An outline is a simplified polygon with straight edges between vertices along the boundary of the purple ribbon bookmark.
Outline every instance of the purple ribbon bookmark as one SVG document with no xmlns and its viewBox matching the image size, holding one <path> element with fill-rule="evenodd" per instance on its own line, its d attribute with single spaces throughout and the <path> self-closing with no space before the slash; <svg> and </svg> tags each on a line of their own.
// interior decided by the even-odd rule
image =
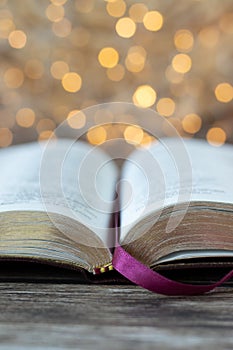
<svg viewBox="0 0 233 350">
<path fill-rule="evenodd" d="M 170 295 L 195 295 L 202 294 L 208 292 L 212 290 L 223 283 L 229 279 L 233 276 L 233 269 L 228 273 L 219 281 L 215 283 L 207 285 L 196 285 L 177 282 L 167 278 L 152 270 L 148 267 L 137 260 L 124 250 L 119 244 L 115 249 L 113 259 L 113 265 L 115 269 L 122 275 L 132 282 L 142 287 L 151 291 L 159 294 Z"/>
</svg>

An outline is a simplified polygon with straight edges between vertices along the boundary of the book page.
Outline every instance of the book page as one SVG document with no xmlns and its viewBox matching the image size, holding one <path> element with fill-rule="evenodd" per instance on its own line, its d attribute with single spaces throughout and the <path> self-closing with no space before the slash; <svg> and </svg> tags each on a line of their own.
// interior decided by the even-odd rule
<svg viewBox="0 0 233 350">
<path fill-rule="evenodd" d="M 42 211 L 61 214 L 76 220 L 82 223 L 96 233 L 108 247 L 113 237 L 109 237 L 109 225 L 110 223 L 116 182 L 118 177 L 118 169 L 104 152 L 89 145 L 82 142 L 74 143 L 73 140 L 57 140 L 47 148 L 45 143 L 33 143 L 24 145 L 14 146 L 7 149 L 0 150 L 0 212 L 21 210 L 26 211 Z"/>
<path fill-rule="evenodd" d="M 136 150 L 125 163 L 122 171 L 121 204 L 121 223 L 122 227 L 121 232 L 122 241 L 131 228 L 138 222 L 151 213 L 155 212 L 154 218 L 151 222 L 146 222 L 142 229 L 144 232 L 148 229 L 158 220 L 163 208 L 183 202 L 195 201 L 214 202 L 233 203 L 233 147 L 230 145 L 225 145 L 221 147 L 215 147 L 202 140 L 184 140 L 184 144 L 185 152 L 178 144 L 176 139 L 166 139 L 164 145 L 161 143 L 156 143 L 148 150 Z M 128 188 L 130 184 L 131 192 Z"/>
</svg>

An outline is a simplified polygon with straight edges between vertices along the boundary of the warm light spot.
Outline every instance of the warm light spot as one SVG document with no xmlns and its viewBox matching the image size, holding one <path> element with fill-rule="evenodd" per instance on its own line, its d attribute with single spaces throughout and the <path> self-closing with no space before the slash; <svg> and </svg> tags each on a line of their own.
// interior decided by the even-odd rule
<svg viewBox="0 0 233 350">
<path fill-rule="evenodd" d="M 47 118 L 43 118 L 42 120 L 41 118 L 37 124 L 36 129 L 38 133 L 40 133 L 44 131 L 53 130 L 57 127 L 56 126 L 55 122 L 51 119 Z"/>
<path fill-rule="evenodd" d="M 112 68 L 108 68 L 107 71 L 107 75 L 110 80 L 118 82 L 118 81 L 122 80 L 125 74 L 125 70 L 123 66 L 121 64 L 117 64 L 116 66 Z"/>
<path fill-rule="evenodd" d="M 42 62 L 36 59 L 32 59 L 32 60 L 27 61 L 24 69 L 25 73 L 29 78 L 34 79 L 40 79 L 43 75 L 44 71 L 44 67 Z"/>
<path fill-rule="evenodd" d="M 156 99 L 157 96 L 155 91 L 151 86 L 147 85 L 142 85 L 137 88 L 133 96 L 133 100 L 134 104 L 140 107 L 146 108 L 151 106 L 155 103 Z"/>
<path fill-rule="evenodd" d="M 179 73 L 173 69 L 174 68 L 170 65 L 169 65 L 166 70 L 165 73 L 166 79 L 170 82 L 176 84 L 180 83 L 181 82 L 182 82 L 184 76 L 183 73 Z"/>
<path fill-rule="evenodd" d="M 8 39 L 10 46 L 17 49 L 21 49 L 26 45 L 27 37 L 25 33 L 23 31 L 19 30 L 15 30 L 10 33 Z"/>
<path fill-rule="evenodd" d="M 0 128 L 0 147 L 5 147 L 9 146 L 12 142 L 13 138 L 13 135 L 11 131 L 7 128 Z"/>
<path fill-rule="evenodd" d="M 71 33 L 72 27 L 71 23 L 67 18 L 63 18 L 61 21 L 53 23 L 52 28 L 52 30 L 56 36 L 63 38 L 68 36 Z"/>
<path fill-rule="evenodd" d="M 54 4 L 50 4 L 47 8 L 46 11 L 46 15 L 49 20 L 53 22 L 59 22 L 63 18 L 65 13 L 64 8 L 63 6 L 58 6 Z"/>
<path fill-rule="evenodd" d="M 174 38 L 174 43 L 178 51 L 188 52 L 192 49 L 194 41 L 193 35 L 190 31 L 185 29 L 181 29 L 176 32 Z"/>
<path fill-rule="evenodd" d="M 11 31 L 12 32 L 15 28 L 15 26 L 12 20 L 13 19 L 7 18 L 1 18 L 0 21 L 0 38 L 7 39 Z"/>
<path fill-rule="evenodd" d="M 220 146 L 225 143 L 226 139 L 226 134 L 224 130 L 222 128 L 218 127 L 213 127 L 209 129 L 206 136 L 207 140 L 211 145 L 216 146 Z"/>
<path fill-rule="evenodd" d="M 10 68 L 5 72 L 4 76 L 4 80 L 8 88 L 18 88 L 23 84 L 24 80 L 24 75 L 22 71 L 18 68 Z"/>
<path fill-rule="evenodd" d="M 119 58 L 119 54 L 118 53 L 114 48 L 110 47 L 105 47 L 99 52 L 98 59 L 100 64 L 104 67 L 108 68 L 112 68 L 116 66 L 118 62 Z"/>
<path fill-rule="evenodd" d="M 138 72 L 142 71 L 145 65 L 146 55 L 147 55 L 146 51 L 143 47 L 139 46 L 134 46 L 129 49 L 128 54 L 126 58 L 125 63 L 127 69 L 132 72 Z"/>
<path fill-rule="evenodd" d="M 104 127 L 100 126 L 99 127 L 95 127 L 90 129 L 87 134 L 87 138 L 90 143 L 96 145 L 100 144 L 106 141 L 107 135 L 107 133 Z"/>
<path fill-rule="evenodd" d="M 150 31 L 158 31 L 162 28 L 163 24 L 163 17 L 161 13 L 157 11 L 148 11 L 143 18 L 143 23 L 146 29 Z"/>
<path fill-rule="evenodd" d="M 226 103 L 230 102 L 233 98 L 233 87 L 228 83 L 221 83 L 217 85 L 215 89 L 215 95 L 217 100 L 221 102 Z"/>
<path fill-rule="evenodd" d="M 131 62 L 127 56 L 125 60 L 125 65 L 128 71 L 135 73 L 141 72 L 144 69 L 145 65 L 145 60 L 144 62 L 140 62 L 134 63 L 132 61 Z"/>
<path fill-rule="evenodd" d="M 220 29 L 224 32 L 229 34 L 233 33 L 233 12 L 227 13 L 229 12 L 225 13 L 224 13 L 220 19 L 219 24 Z"/>
<path fill-rule="evenodd" d="M 169 117 L 170 116 L 174 113 L 175 109 L 175 102 L 170 98 L 161 98 L 158 102 L 156 106 L 158 113 L 162 115 L 163 116 Z"/>
<path fill-rule="evenodd" d="M 143 135 L 143 137 L 140 143 L 140 146 L 144 148 L 149 148 L 151 146 L 152 142 L 155 142 L 155 139 L 147 133 L 144 132 Z"/>
<path fill-rule="evenodd" d="M 123 16 L 126 10 L 126 3 L 122 0 L 117 0 L 113 2 L 108 2 L 106 6 L 107 11 L 110 16 L 115 17 L 119 17 Z"/>
<path fill-rule="evenodd" d="M 81 111 L 77 110 L 73 110 L 71 111 L 70 111 L 67 117 L 67 122 L 70 127 L 74 129 L 78 129 L 83 128 L 86 122 L 86 118 L 85 114 Z"/>
<path fill-rule="evenodd" d="M 116 31 L 119 36 L 124 38 L 128 38 L 132 37 L 135 33 L 136 29 L 136 25 L 134 21 L 130 18 L 129 17 L 126 17 L 119 19 L 116 24 Z"/>
<path fill-rule="evenodd" d="M 84 13 L 90 13 L 94 8 L 94 0 L 77 0 L 75 3 L 76 10 L 79 12 Z"/>
<path fill-rule="evenodd" d="M 142 3 L 136 3 L 132 5 L 131 6 L 129 9 L 129 16 L 134 22 L 138 23 L 142 23 L 145 15 L 148 11 L 148 9 L 146 5 Z"/>
<path fill-rule="evenodd" d="M 174 56 L 172 62 L 172 66 L 175 71 L 179 73 L 186 73 L 190 70 L 192 65 L 192 61 L 190 57 L 186 54 L 178 54 Z"/>
<path fill-rule="evenodd" d="M 90 32 L 86 29 L 82 27 L 78 27 L 73 29 L 69 37 L 70 40 L 72 44 L 73 45 L 77 47 L 81 47 L 85 46 L 89 43 L 90 37 Z"/>
<path fill-rule="evenodd" d="M 49 130 L 45 130 L 43 131 L 39 134 L 38 141 L 48 140 L 49 139 L 54 138 L 52 139 L 56 138 L 56 137 L 53 131 Z"/>
<path fill-rule="evenodd" d="M 56 79 L 61 80 L 65 74 L 69 72 L 69 66 L 66 62 L 62 61 L 55 61 L 51 66 L 50 71 L 52 76 Z"/>
<path fill-rule="evenodd" d="M 202 125 L 202 120 L 199 115 L 198 115 L 194 113 L 190 113 L 192 114 L 188 114 L 183 118 L 182 122 L 182 126 L 185 132 L 192 134 L 193 134 L 197 133 L 200 129 Z"/>
<path fill-rule="evenodd" d="M 217 45 L 219 38 L 219 33 L 220 35 L 218 28 L 214 26 L 208 26 L 210 27 L 206 27 L 201 30 L 198 35 L 198 38 L 200 42 L 204 47 L 211 48 L 215 47 Z"/>
<path fill-rule="evenodd" d="M 126 141 L 127 142 L 131 144 L 137 145 L 141 143 L 144 135 L 143 131 L 140 127 L 136 125 L 131 125 L 133 126 L 127 126 L 125 129 L 124 133 L 124 137 Z"/>
<path fill-rule="evenodd" d="M 16 115 L 16 121 L 18 125 L 25 128 L 29 128 L 29 127 L 33 126 L 33 125 L 35 121 L 35 114 L 33 110 L 29 108 L 23 108 L 19 110 L 18 111 Z"/>
<path fill-rule="evenodd" d="M 74 72 L 69 72 L 64 75 L 62 79 L 62 85 L 65 90 L 73 93 L 79 91 L 82 85 L 82 80 L 79 74 L 78 74 Z"/>
</svg>

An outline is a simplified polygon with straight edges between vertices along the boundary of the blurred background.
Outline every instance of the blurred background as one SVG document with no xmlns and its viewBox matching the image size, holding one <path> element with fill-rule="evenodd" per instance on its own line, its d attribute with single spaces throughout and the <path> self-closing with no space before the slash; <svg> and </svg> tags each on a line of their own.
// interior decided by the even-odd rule
<svg viewBox="0 0 233 350">
<path fill-rule="evenodd" d="M 58 125 L 67 119 L 71 128 L 80 129 L 86 124 L 85 114 L 79 113 L 77 118 L 71 118 L 75 113 L 89 106 L 106 102 L 120 101 L 133 103 L 142 108 L 152 108 L 170 121 L 182 136 L 205 138 L 211 143 L 218 145 L 233 141 L 233 0 L 153 0 L 149 1 L 113 0 L 0 0 L 0 140 L 0 147 L 7 147 L 13 144 L 50 138 Z M 109 125 L 93 128 L 85 136 L 86 140 L 95 145 L 116 137 L 124 137 L 128 143 L 139 145 L 150 143 L 152 138 L 134 124 L 130 130 L 128 125 L 114 126 L 110 117 Z"/>
</svg>

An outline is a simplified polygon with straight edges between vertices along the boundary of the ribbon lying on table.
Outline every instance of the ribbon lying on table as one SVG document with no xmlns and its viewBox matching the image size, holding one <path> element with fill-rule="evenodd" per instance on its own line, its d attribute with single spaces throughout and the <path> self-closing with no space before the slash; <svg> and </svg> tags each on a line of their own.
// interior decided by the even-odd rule
<svg viewBox="0 0 233 350">
<path fill-rule="evenodd" d="M 196 285 L 183 283 L 174 281 L 165 277 L 161 275 L 157 272 L 152 270 L 148 267 L 137 260 L 122 248 L 121 246 L 117 245 L 114 252 L 113 261 L 113 265 L 115 270 L 132 282 L 144 288 L 156 293 L 167 295 L 193 295 L 202 294 L 208 292 L 212 290 L 223 283 L 229 279 L 233 276 L 233 269 L 228 273 L 219 281 L 215 283 L 207 285 Z"/>
</svg>

